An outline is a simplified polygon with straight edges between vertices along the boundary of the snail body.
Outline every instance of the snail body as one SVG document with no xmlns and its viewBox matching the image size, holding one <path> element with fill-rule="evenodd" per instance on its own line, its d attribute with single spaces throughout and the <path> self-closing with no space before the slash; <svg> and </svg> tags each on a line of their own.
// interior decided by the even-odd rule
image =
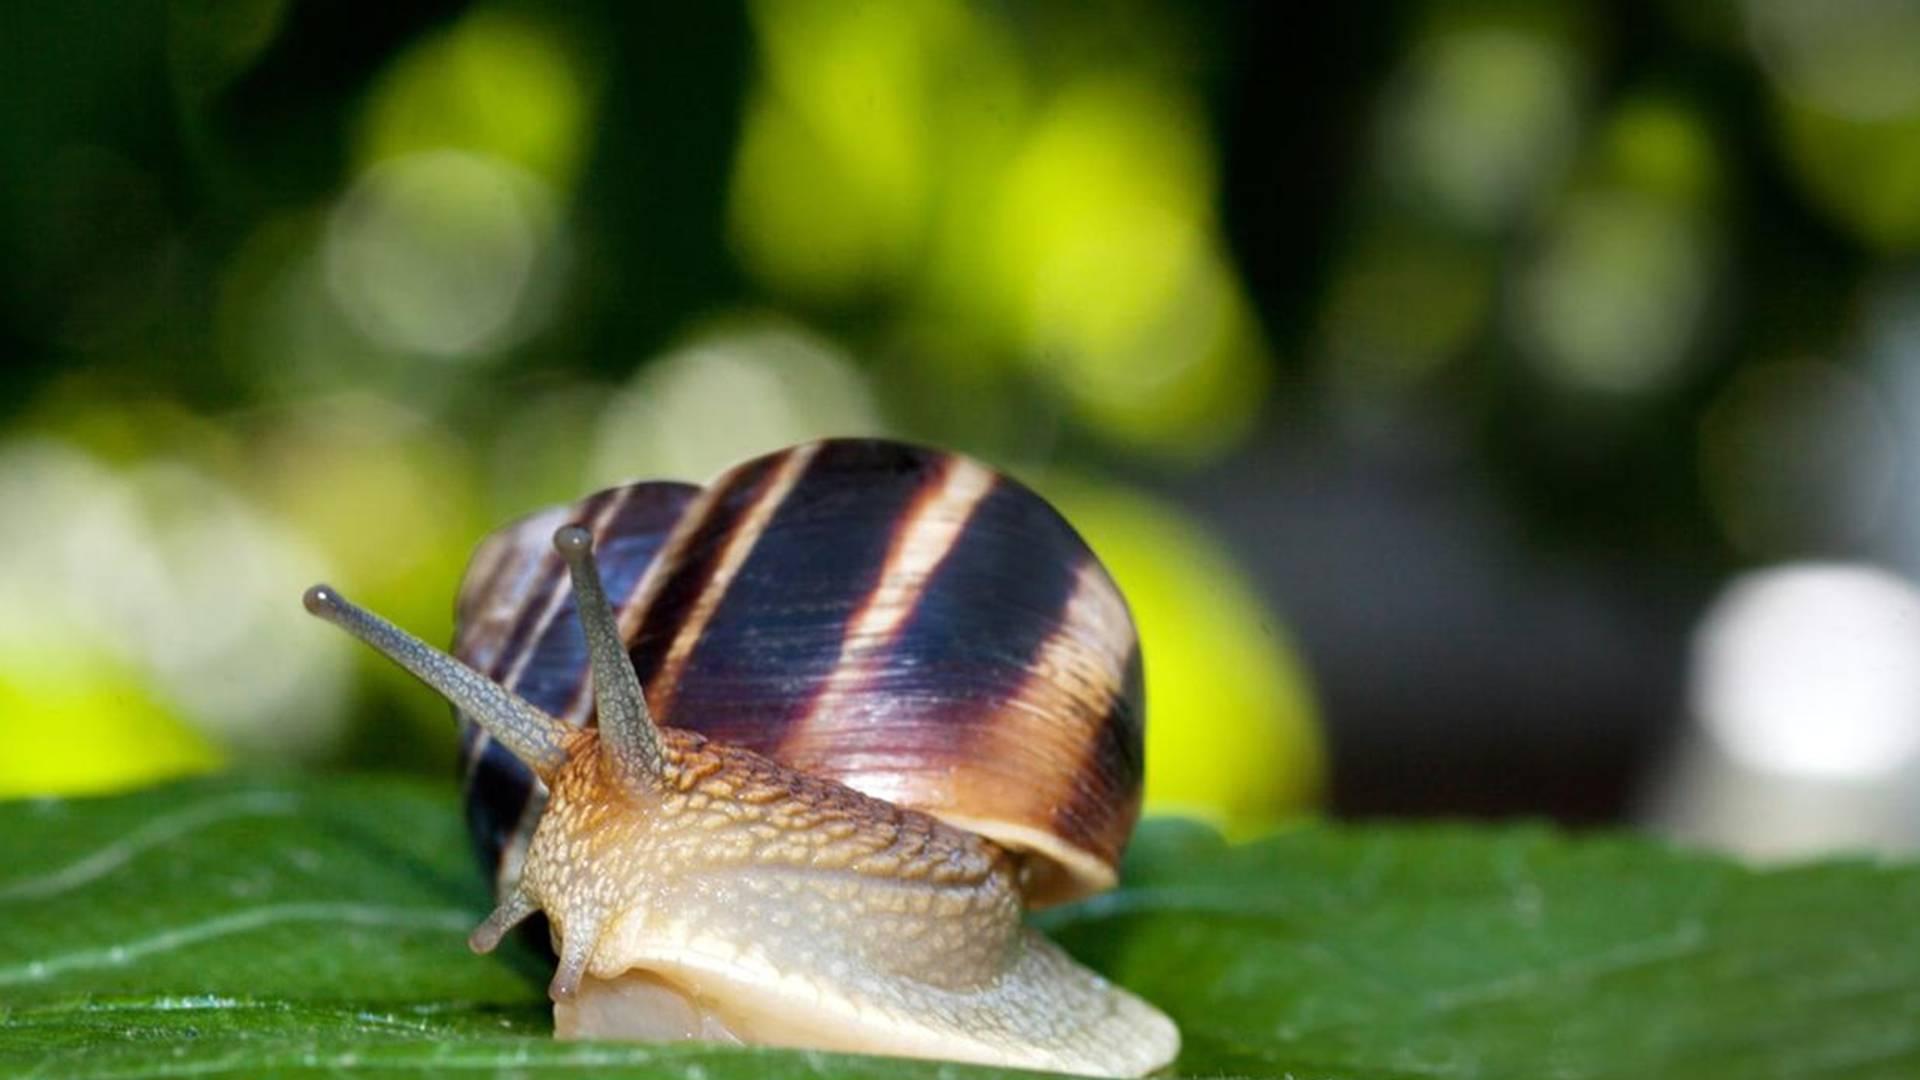
<svg viewBox="0 0 1920 1080">
<path fill-rule="evenodd" d="M 363 638 L 449 697 L 462 717 L 470 825 L 495 874 L 501 904 L 470 939 L 483 952 L 535 911 L 546 914 L 560 960 L 550 988 L 559 1036 L 730 1040 L 1134 1076 L 1171 1062 L 1179 1036 L 1166 1016 L 1078 964 L 1021 922 L 1024 909 L 1105 888 L 1139 807 L 1141 713 L 1137 641 L 1118 590 L 1069 527 L 1037 495 L 963 457 L 877 440 L 833 440 L 784 450 L 733 469 L 703 490 L 675 484 L 630 484 L 506 527 L 481 544 L 462 590 L 454 656 L 442 654 L 317 585 L 307 607 Z"/>
</svg>

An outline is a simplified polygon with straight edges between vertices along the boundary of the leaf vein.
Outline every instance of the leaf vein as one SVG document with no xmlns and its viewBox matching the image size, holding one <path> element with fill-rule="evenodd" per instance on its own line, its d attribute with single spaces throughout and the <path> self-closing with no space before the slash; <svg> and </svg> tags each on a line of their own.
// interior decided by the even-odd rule
<svg viewBox="0 0 1920 1080">
<path fill-rule="evenodd" d="M 70 971 L 120 967 L 139 959 L 221 937 L 288 922 L 321 922 L 362 926 L 438 929 L 464 932 L 473 918 L 470 912 L 459 909 L 404 908 L 343 902 L 296 902 L 257 907 L 166 930 L 140 940 L 44 958 L 0 969 L 0 986 L 39 982 Z"/>
<path fill-rule="evenodd" d="M 300 801 L 292 793 L 277 791 L 256 791 L 225 798 L 211 799 L 156 819 L 108 845 L 52 871 L 0 884 L 0 901 L 39 900 L 64 893 L 111 874 L 145 852 L 186 837 L 220 822 L 251 816 L 285 816 L 296 812 Z"/>
</svg>

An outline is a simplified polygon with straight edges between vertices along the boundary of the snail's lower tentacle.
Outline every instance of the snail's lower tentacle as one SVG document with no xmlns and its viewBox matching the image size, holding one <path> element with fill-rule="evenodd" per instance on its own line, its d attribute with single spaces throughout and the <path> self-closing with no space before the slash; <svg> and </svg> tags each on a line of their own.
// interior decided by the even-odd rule
<svg viewBox="0 0 1920 1080">
<path fill-rule="evenodd" d="M 468 945 L 477 953 L 490 953 L 514 927 L 539 910 L 538 904 L 523 892 L 516 889 L 479 925 L 469 934 Z"/>
<path fill-rule="evenodd" d="M 589 962 L 598 943 L 600 927 L 593 922 L 577 918 L 570 918 L 562 934 L 558 967 L 549 985 L 549 997 L 556 1002 L 570 1001 L 575 997 L 586 974 Z"/>
</svg>

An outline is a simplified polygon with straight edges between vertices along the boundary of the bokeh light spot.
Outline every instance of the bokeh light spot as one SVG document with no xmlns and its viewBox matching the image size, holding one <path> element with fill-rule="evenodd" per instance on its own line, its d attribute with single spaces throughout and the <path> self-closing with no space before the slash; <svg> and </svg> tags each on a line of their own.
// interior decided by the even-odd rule
<svg viewBox="0 0 1920 1080">
<path fill-rule="evenodd" d="M 297 599 L 297 590 L 323 576 L 350 590 L 355 599 L 432 642 L 451 639 L 453 599 L 463 570 L 482 534 L 505 518 L 478 514 L 472 451 L 424 414 L 364 393 L 305 401 L 297 407 L 262 414 L 253 435 L 253 475 L 261 502 L 294 526 L 324 554 L 278 584 L 281 605 Z M 363 686 L 381 695 L 381 708 L 364 710 L 373 723 L 353 732 L 369 742 L 354 749 L 379 767 L 451 767 L 454 733 L 445 705 L 393 664 L 348 641 L 349 659 Z M 341 635 L 304 617 L 299 624 L 303 645 Z M 533 508 L 524 505 L 511 508 L 514 515 Z M 285 592 L 290 579 L 296 594 Z"/>
<path fill-rule="evenodd" d="M 1578 132 L 1581 111 L 1579 61 L 1573 52 L 1549 36 L 1522 28 L 1497 26 L 1451 29 L 1432 38 L 1414 53 L 1388 96 L 1380 133 L 1387 170 L 1409 199 L 1469 228 L 1488 229 L 1501 225 L 1530 204 L 1564 167 Z"/>
<path fill-rule="evenodd" d="M 1856 120 L 1882 119 L 1920 109 L 1920 6 L 1905 0 L 1822 0 L 1817 4 L 1794 0 L 1745 0 L 1744 9 L 1755 54 L 1785 93 L 1818 110 Z"/>
<path fill-rule="evenodd" d="M 723 469 L 784 446 L 823 437 L 885 434 L 864 378 L 841 350 L 816 336 L 776 322 L 711 330 L 649 365 L 609 403 L 600 421 L 588 483 L 594 487 L 640 479 L 680 479 L 702 484 Z"/>
<path fill-rule="evenodd" d="M 759 277 L 789 293 L 818 300 L 844 300 L 874 285 L 898 268 L 906 233 L 880 200 L 877 210 L 864 199 L 860 181 L 848 174 L 846 165 L 790 105 L 776 98 L 759 94 L 750 104 L 735 165 L 730 206 L 732 246 L 744 263 Z"/>
<path fill-rule="evenodd" d="M 158 700 L 149 682 L 126 663 L 108 653 L 65 642 L 32 641 L 14 637 L 0 643 L 0 737 L 7 749 L 0 757 L 0 797 L 107 792 L 209 771 L 223 765 L 224 757 L 211 742 Z"/>
<path fill-rule="evenodd" d="M 1262 401 L 1266 376 L 1262 344 L 1238 282 L 1220 249 L 1211 208 L 1212 176 L 1203 123 L 1192 103 L 1141 81 L 1090 79 L 1062 93 L 1044 113 L 1008 173 L 996 225 L 998 272 L 1025 338 L 1022 356 L 1086 419 L 1110 438 L 1163 451 L 1196 455 L 1228 444 L 1244 430 Z"/>
<path fill-rule="evenodd" d="M 1817 206 L 1863 241 L 1885 251 L 1902 253 L 1920 249 L 1920 108 L 1885 119 L 1853 120 L 1789 102 L 1781 104 L 1779 121 L 1786 152 L 1797 177 Z"/>
<path fill-rule="evenodd" d="M 1719 191 L 1721 167 L 1718 151 L 1702 117 L 1697 110 L 1679 101 L 1658 98 L 1643 98 L 1626 103 L 1611 113 L 1601 138 L 1610 179 L 1620 186 L 1656 197 L 1679 208 L 1704 206 Z"/>
<path fill-rule="evenodd" d="M 970 19 L 963 7 L 934 0 L 854 5 L 803 1 L 755 4 L 752 9 L 766 79 L 750 101 L 732 183 L 730 232 L 736 250 L 751 269 L 780 288 L 817 299 L 842 299 L 901 275 L 923 243 L 936 147 L 928 146 L 930 109 L 946 52 L 965 47 Z"/>
<path fill-rule="evenodd" d="M 1728 588 L 1700 626 L 1696 641 L 1694 709 L 1709 733 L 1733 756 L 1753 767 L 1787 775 L 1832 779 L 1870 779 L 1901 770 L 1920 754 L 1920 595 L 1903 579 L 1869 566 L 1802 564 L 1750 575 Z"/>
<path fill-rule="evenodd" d="M 456 151 L 431 151 L 391 160 L 371 170 L 341 201 L 331 217 L 325 243 L 327 283 L 335 300 L 366 336 L 388 349 L 431 357 L 472 359 L 491 356 L 533 327 L 552 282 L 535 280 L 537 274 L 550 273 L 556 223 L 545 186 L 501 161 Z"/>
<path fill-rule="evenodd" d="M 1799 180 L 1822 209 L 1867 242 L 1890 251 L 1910 251 L 1920 244 L 1920 5 L 1900 0 L 1837 0 L 1809 5 L 1788 0 L 1747 0 L 1744 7 L 1754 52 L 1773 80 L 1782 143 Z"/>
<path fill-rule="evenodd" d="M 426 416 L 369 395 L 352 395 L 308 402 L 292 412 L 273 416 L 255 443 L 255 468 L 265 503 L 321 547 L 340 576 L 354 581 L 356 596 L 363 602 L 427 635 L 449 624 L 448 602 L 460 569 L 478 538 L 468 466 L 462 448 Z"/>
<path fill-rule="evenodd" d="M 99 688 L 126 687 L 125 716 L 101 717 L 95 711 L 122 709 L 120 694 L 83 692 L 26 672 L 7 679 L 6 693 L 25 704 L 0 713 L 0 724 L 33 724 L 41 714 L 63 717 L 76 731 L 99 730 L 150 747 L 153 775 L 201 767 L 217 759 L 214 744 L 243 755 L 285 759 L 317 756 L 333 748 L 344 724 L 345 644 L 309 634 L 288 585 L 325 572 L 325 563 L 291 531 L 260 512 L 235 492 L 192 467 L 163 461 L 123 471 L 110 469 L 60 443 L 33 441 L 0 446 L 0 501 L 10 509 L 0 520 L 0 631 L 0 670 L 20 665 L 99 676 Z M 59 772 L 42 778 L 62 785 L 131 781 L 137 773 L 116 750 L 102 756 L 102 771 Z M 180 717 L 190 721 L 202 738 L 180 733 Z"/>
<path fill-rule="evenodd" d="M 1576 194 L 1554 221 L 1542 249 L 1519 283 L 1515 333 L 1537 367 L 1554 382 L 1574 391 L 1630 395 L 1665 388 L 1681 373 L 1703 317 L 1711 281 L 1709 256 L 1699 227 L 1689 216 L 1650 196 L 1624 191 L 1599 191 Z"/>
<path fill-rule="evenodd" d="M 513 164 L 563 192 L 570 190 L 585 154 L 591 117 L 591 76 L 582 57 L 552 28 L 519 8 L 511 12 L 483 6 L 446 31 L 427 37 L 398 59 L 376 88 L 362 122 L 357 154 L 363 169 L 397 158 L 432 150 L 462 150 Z"/>
</svg>

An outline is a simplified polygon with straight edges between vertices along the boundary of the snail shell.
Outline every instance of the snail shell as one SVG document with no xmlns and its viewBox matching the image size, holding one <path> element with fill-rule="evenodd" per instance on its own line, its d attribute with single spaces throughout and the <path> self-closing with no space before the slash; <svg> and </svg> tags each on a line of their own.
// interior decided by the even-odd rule
<svg viewBox="0 0 1920 1080">
<path fill-rule="evenodd" d="M 550 542 L 557 526 L 589 528 L 622 635 L 658 722 L 765 755 L 791 768 L 942 819 L 1026 855 L 1023 884 L 1029 904 L 1045 906 L 1109 887 L 1140 806 L 1144 712 L 1139 643 L 1123 598 L 1104 568 L 1060 514 L 1028 488 L 961 455 L 888 441 L 839 439 L 788 448 L 728 470 L 705 489 L 661 481 L 618 487 L 510 524 L 481 542 L 457 602 L 455 655 L 550 714 L 577 725 L 594 723 L 585 649 L 565 566 Z M 463 719 L 462 753 L 471 829 L 503 892 L 511 886 L 545 797 L 525 767 Z"/>
</svg>

